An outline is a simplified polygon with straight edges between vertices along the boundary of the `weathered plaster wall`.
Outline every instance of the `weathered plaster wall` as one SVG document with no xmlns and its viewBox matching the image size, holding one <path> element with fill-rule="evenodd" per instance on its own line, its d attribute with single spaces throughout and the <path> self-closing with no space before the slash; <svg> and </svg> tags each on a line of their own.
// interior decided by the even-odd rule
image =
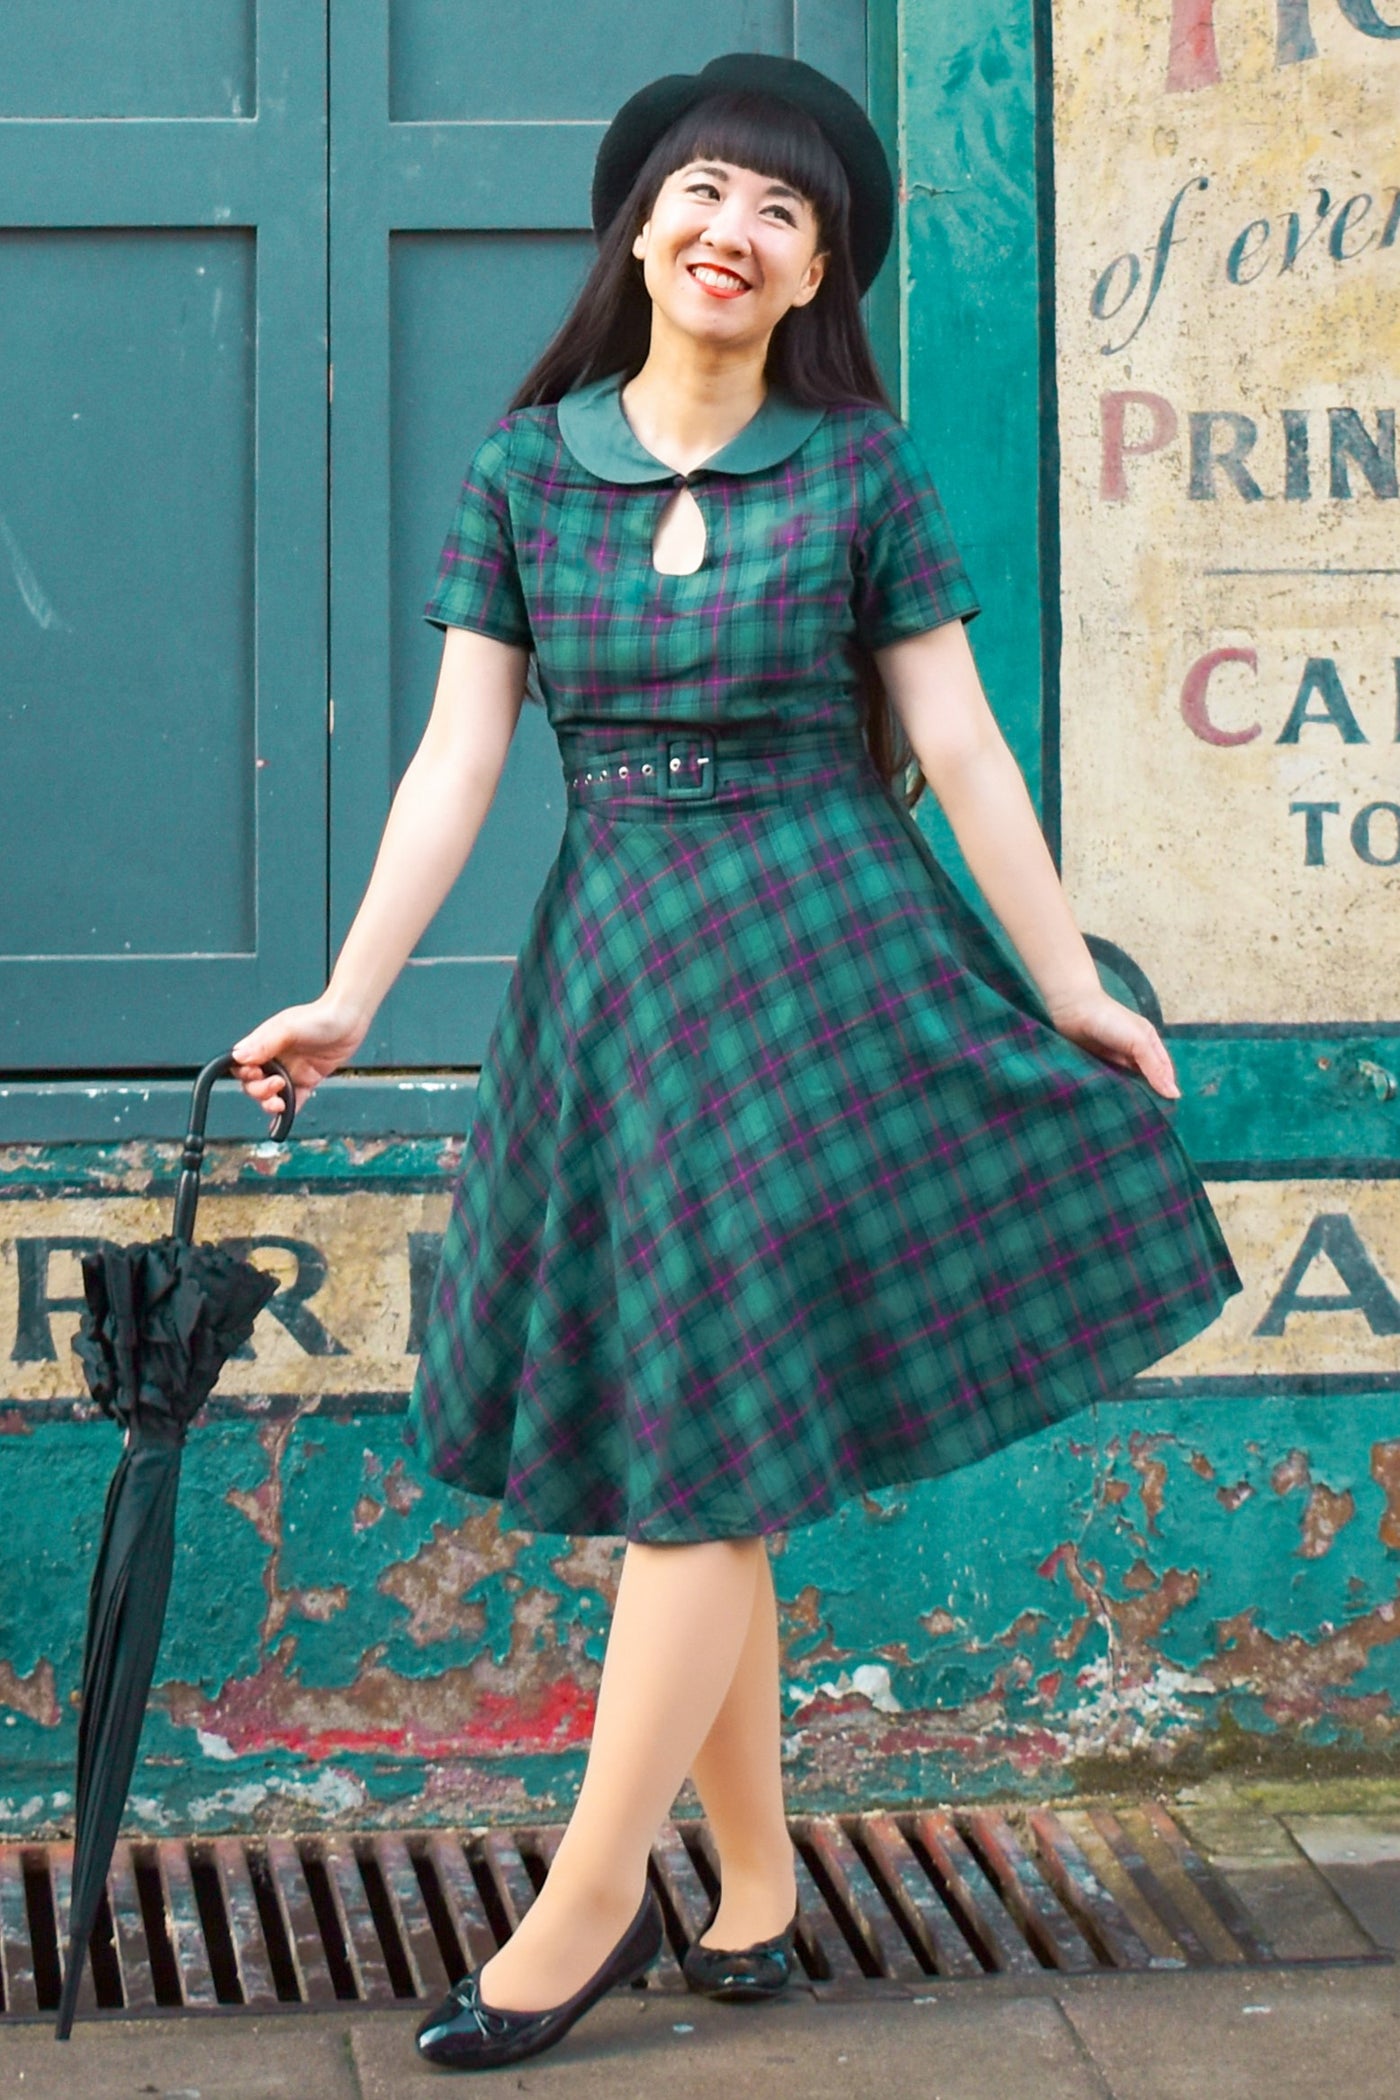
<svg viewBox="0 0 1400 2100">
<path fill-rule="evenodd" d="M 1063 647 L 1061 736 L 1065 878 L 1082 921 L 1124 948 L 1147 974 L 1173 1021 L 1248 1025 L 1396 1021 L 1393 944 L 1400 901 L 1400 624 L 1396 405 L 1400 398 L 1400 23 L 1360 0 L 1145 0 L 1108 12 L 1095 0 L 1057 0 L 1054 28 Z"/>
<path fill-rule="evenodd" d="M 1223 1758 L 1389 1757 L 1400 1729 L 1400 1407 L 1392 1393 L 1223 1393 L 1200 1381 L 1096 1410 L 951 1479 L 869 1499 L 779 1544 L 775 1566 L 784 1615 L 790 1786 L 795 1803 L 1068 1790 L 1110 1759 L 1195 1771 Z M 219 1828 L 338 1817 L 360 1822 L 514 1816 L 563 1808 L 578 1775 L 602 1650 L 617 1549 L 499 1531 L 492 1512 L 415 1473 L 400 1437 L 413 1307 L 413 1236 L 430 1231 L 454 1147 L 302 1142 L 279 1154 L 220 1147 L 210 1172 L 200 1229 L 213 1238 L 266 1230 L 311 1250 L 286 1297 L 262 1317 L 254 1356 L 191 1434 L 185 1465 L 174 1594 L 130 1812 L 133 1828 Z M 61 1826 L 71 1791 L 85 1590 L 118 1432 L 78 1399 L 72 1358 L 75 1237 L 165 1210 L 173 1159 L 170 1147 L 0 1155 L 10 1197 L 0 1219 L 0 1427 L 7 1528 L 0 1626 L 0 1829 L 37 1832 Z M 1241 1234 L 1256 1329 L 1287 1297 Z M 1294 1361 L 1289 1325 L 1364 1317 L 1291 1312 L 1273 1345 Z M 1232 1184 L 1214 1189 L 1233 1235 Z"/>
<path fill-rule="evenodd" d="M 1049 1796 L 1132 1764 L 1185 1774 L 1225 1761 L 1388 1764 L 1400 1729 L 1400 1064 L 1391 955 L 1396 897 L 1393 583 L 1340 572 L 1396 565 L 1385 419 L 1395 394 L 1395 148 L 1384 123 L 1400 82 L 1400 43 L 1365 0 L 1056 1 L 1054 78 L 1036 98 L 1029 0 L 908 0 L 900 16 L 905 408 L 932 456 L 987 610 L 973 635 L 989 690 L 1063 853 L 1080 920 L 1160 997 L 1184 1086 L 1178 1127 L 1204 1172 L 1247 1285 L 1216 1326 L 1113 1404 L 950 1479 L 880 1495 L 778 1545 L 794 1805 L 1012 1791 Z M 217 1147 L 200 1230 L 253 1241 L 284 1287 L 188 1444 L 170 1615 L 130 1811 L 133 1828 L 507 1818 L 565 1808 L 581 1767 L 617 1561 L 609 1543 L 530 1539 L 412 1469 L 400 1425 L 456 1144 L 299 1138 L 289 1149 Z M 86 1585 L 118 1436 L 77 1397 L 75 1242 L 159 1230 L 168 1212 L 170 1147 L 17 1146 L 0 1163 L 0 1472 L 8 1531 L 0 1567 L 0 1829 L 61 1828 L 71 1792 Z M 1295 737 L 1285 735 L 1307 663 L 1325 661 Z M 1333 429 L 1350 461 L 1351 495 L 1332 491 Z M 1300 580 L 1223 572 L 1312 566 Z M 1059 191 L 1036 190 L 1053 145 Z M 956 869 L 945 825 L 920 811 Z"/>
</svg>

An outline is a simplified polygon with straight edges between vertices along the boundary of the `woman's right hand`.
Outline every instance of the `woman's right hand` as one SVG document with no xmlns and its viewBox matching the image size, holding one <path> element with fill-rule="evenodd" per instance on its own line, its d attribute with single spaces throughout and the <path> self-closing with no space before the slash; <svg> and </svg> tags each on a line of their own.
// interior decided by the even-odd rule
<svg viewBox="0 0 1400 2100">
<path fill-rule="evenodd" d="M 349 1061 L 366 1035 L 369 1023 L 353 1020 L 323 996 L 320 1000 L 280 1010 L 243 1036 L 233 1047 L 234 1071 L 245 1093 L 261 1104 L 273 1118 L 283 1111 L 283 1083 L 277 1075 L 263 1069 L 268 1058 L 278 1058 L 291 1074 L 298 1111 L 320 1082 Z"/>
</svg>

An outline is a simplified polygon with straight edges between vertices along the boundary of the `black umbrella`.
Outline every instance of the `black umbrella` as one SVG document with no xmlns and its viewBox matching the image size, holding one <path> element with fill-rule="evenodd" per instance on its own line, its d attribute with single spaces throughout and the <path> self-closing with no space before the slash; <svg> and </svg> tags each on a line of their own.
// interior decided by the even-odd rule
<svg viewBox="0 0 1400 2100">
<path fill-rule="evenodd" d="M 212 1390 L 227 1359 L 249 1337 L 258 1314 L 278 1288 L 275 1277 L 211 1244 L 192 1245 L 209 1096 L 215 1080 L 233 1071 L 232 1055 L 207 1064 L 195 1082 L 170 1235 L 152 1243 L 104 1249 L 81 1259 L 86 1310 L 74 1343 L 92 1396 L 126 1430 L 123 1453 L 106 1495 L 102 1529 L 89 1595 L 78 1744 L 68 1957 L 55 2032 L 60 2041 L 70 2034 L 83 1962 L 98 1911 L 133 1771 L 147 1698 L 153 1677 L 172 1573 L 176 1503 L 185 1430 Z M 283 1080 L 285 1106 L 270 1133 L 279 1142 L 290 1134 L 295 1112 L 294 1087 L 283 1065 L 267 1058 L 263 1066 Z"/>
</svg>

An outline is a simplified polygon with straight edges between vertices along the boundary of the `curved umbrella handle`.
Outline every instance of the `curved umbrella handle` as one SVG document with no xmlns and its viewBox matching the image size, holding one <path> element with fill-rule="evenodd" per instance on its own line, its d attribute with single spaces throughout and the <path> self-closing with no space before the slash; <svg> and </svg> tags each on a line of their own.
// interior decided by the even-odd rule
<svg viewBox="0 0 1400 2100">
<path fill-rule="evenodd" d="M 185 1137 L 175 1201 L 173 1235 L 178 1240 L 191 1243 L 200 1187 L 200 1174 L 205 1147 L 204 1134 L 210 1094 L 216 1080 L 230 1074 L 238 1061 L 230 1052 L 213 1059 L 199 1072 L 193 1087 L 188 1130 Z M 272 1142 L 283 1142 L 290 1136 L 295 1116 L 295 1088 L 286 1067 L 274 1057 L 262 1060 L 264 1070 L 274 1073 L 283 1083 L 285 1106 L 272 1125 L 269 1135 Z"/>
</svg>

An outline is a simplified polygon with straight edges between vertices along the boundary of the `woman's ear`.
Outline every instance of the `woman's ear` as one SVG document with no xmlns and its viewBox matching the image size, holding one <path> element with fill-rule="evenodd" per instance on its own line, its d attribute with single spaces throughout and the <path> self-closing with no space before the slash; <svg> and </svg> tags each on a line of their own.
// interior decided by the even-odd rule
<svg viewBox="0 0 1400 2100">
<path fill-rule="evenodd" d="M 817 251 L 814 255 L 808 269 L 803 285 L 794 297 L 793 304 L 799 306 L 807 304 L 814 298 L 824 276 L 829 258 L 829 251 Z"/>
</svg>

